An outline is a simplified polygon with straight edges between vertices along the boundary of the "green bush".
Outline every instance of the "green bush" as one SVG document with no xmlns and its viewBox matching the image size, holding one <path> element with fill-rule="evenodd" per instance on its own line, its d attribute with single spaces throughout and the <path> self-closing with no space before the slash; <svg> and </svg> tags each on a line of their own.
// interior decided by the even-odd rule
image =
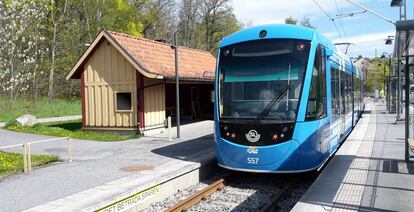
<svg viewBox="0 0 414 212">
<path fill-rule="evenodd" d="M 17 121 L 16 120 L 12 120 L 5 123 L 5 125 L 6 128 L 9 127 L 13 126 L 17 126 Z"/>
</svg>

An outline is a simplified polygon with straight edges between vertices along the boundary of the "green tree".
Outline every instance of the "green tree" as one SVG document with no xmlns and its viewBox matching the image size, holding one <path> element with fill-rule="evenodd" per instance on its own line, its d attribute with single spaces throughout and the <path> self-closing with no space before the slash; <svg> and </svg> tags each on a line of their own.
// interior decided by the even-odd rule
<svg viewBox="0 0 414 212">
<path fill-rule="evenodd" d="M 134 2 L 135 10 L 136 10 L 139 22 L 142 23 L 142 33 L 145 38 L 154 39 L 163 39 L 167 40 L 172 41 L 172 37 L 176 27 L 176 19 L 175 15 L 176 3 L 175 1 L 167 0 L 136 0 L 132 2 Z"/>
<path fill-rule="evenodd" d="M 226 36 L 232 33 L 241 29 L 241 24 L 237 20 L 234 14 L 232 9 L 229 5 L 230 0 L 203 0 L 201 8 L 201 23 L 199 26 L 199 33 L 204 34 L 204 41 L 202 49 L 212 52 L 216 52 L 220 40 Z"/>
<path fill-rule="evenodd" d="M 310 17 L 308 16 L 304 16 L 300 23 L 300 25 L 306 27 L 314 29 L 316 29 L 316 27 L 312 25 L 310 21 Z"/>
<path fill-rule="evenodd" d="M 165 39 L 171 42 L 174 32 L 178 32 L 180 44 L 191 47 L 215 52 L 221 39 L 236 31 L 240 30 L 242 26 L 235 16 L 229 0 L 182 0 L 178 1 L 164 0 L 64 0 L 22 0 L 16 1 L 6 0 L 0 1 L 0 92 L 10 94 L 11 99 L 31 94 L 35 100 L 38 95 L 48 96 L 50 101 L 57 97 L 66 97 L 79 96 L 79 89 L 74 89 L 81 84 L 76 81 L 66 81 L 65 76 L 87 48 L 86 44 L 90 44 L 102 30 L 110 30 L 152 39 Z"/>
<path fill-rule="evenodd" d="M 389 76 L 391 72 L 389 68 L 389 61 L 386 59 L 379 58 L 375 58 L 371 60 L 371 63 L 369 69 L 368 67 L 367 78 L 367 86 L 366 88 L 368 92 L 374 92 L 375 88 L 375 87 L 380 90 L 384 89 L 384 66 L 385 68 L 385 76 Z"/>
<path fill-rule="evenodd" d="M 54 88 L 55 83 L 62 85 L 67 84 L 64 77 L 67 72 L 83 52 L 87 43 L 91 43 L 98 33 L 103 30 L 111 30 L 129 34 L 136 36 L 142 36 L 142 25 L 138 20 L 137 14 L 133 6 L 126 0 L 112 0 L 92 1 L 70 0 L 60 1 L 50 0 L 49 12 L 47 25 L 48 30 L 46 36 L 49 41 L 50 56 L 45 59 L 45 68 L 49 68 L 48 96 L 49 101 L 52 101 L 53 97 L 56 92 Z M 69 86 L 61 86 L 59 87 L 69 88 L 69 91 L 65 89 L 59 89 L 59 92 L 69 92 L 69 96 L 72 96 L 73 81 Z"/>
<path fill-rule="evenodd" d="M 297 20 L 293 18 L 290 16 L 290 17 L 285 19 L 285 23 L 287 24 L 291 24 L 296 25 L 297 24 Z"/>
<path fill-rule="evenodd" d="M 194 46 L 194 42 L 196 34 L 196 31 L 197 25 L 200 21 L 199 15 L 200 11 L 200 0 L 182 0 L 180 4 L 179 11 L 179 20 L 178 25 L 179 39 L 181 44 L 187 47 L 189 47 Z"/>
</svg>

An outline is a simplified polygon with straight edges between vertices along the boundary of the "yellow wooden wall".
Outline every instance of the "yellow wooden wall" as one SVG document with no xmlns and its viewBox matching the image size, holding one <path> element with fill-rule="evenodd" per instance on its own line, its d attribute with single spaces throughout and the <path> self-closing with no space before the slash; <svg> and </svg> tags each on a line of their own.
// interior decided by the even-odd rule
<svg viewBox="0 0 414 212">
<path fill-rule="evenodd" d="M 85 95 L 85 122 L 86 127 L 90 127 L 117 128 L 121 127 L 126 128 L 137 127 L 137 100 L 136 77 L 137 72 L 131 64 L 119 53 L 117 49 L 110 44 L 107 40 L 104 40 L 84 65 Z M 132 112 L 117 112 L 115 102 L 115 92 L 131 92 L 132 100 Z"/>
<path fill-rule="evenodd" d="M 158 126 L 163 124 L 166 116 L 165 109 L 165 84 L 162 84 L 161 80 L 150 79 L 144 77 L 144 109 L 145 127 Z"/>
</svg>

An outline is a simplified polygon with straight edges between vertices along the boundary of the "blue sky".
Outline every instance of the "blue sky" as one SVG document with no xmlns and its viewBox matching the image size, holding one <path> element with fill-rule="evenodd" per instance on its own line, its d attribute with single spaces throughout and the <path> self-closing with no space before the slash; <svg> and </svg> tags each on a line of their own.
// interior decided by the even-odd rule
<svg viewBox="0 0 414 212">
<path fill-rule="evenodd" d="M 339 34 L 334 25 L 312 0 L 233 0 L 233 8 L 237 18 L 247 25 L 252 26 L 273 23 L 283 23 L 285 18 L 292 16 L 294 18 L 300 20 L 305 16 L 310 17 L 311 22 L 317 29 L 334 42 L 350 42 L 354 44 L 350 48 L 348 54 L 351 57 L 362 55 L 366 57 L 374 57 L 376 48 L 378 57 L 384 52 L 392 53 L 393 45 L 385 46 L 384 39 L 391 35 L 395 35 L 395 26 L 369 13 L 358 14 L 351 17 L 335 20 L 339 30 Z M 393 21 L 399 20 L 399 9 L 390 7 L 391 0 L 352 0 L 355 2 Z M 349 3 L 345 0 L 316 0 L 331 17 L 335 17 L 339 13 L 345 13 L 361 11 L 361 9 Z M 407 16 L 410 20 L 413 16 L 413 4 L 408 0 L 407 11 Z M 342 39 L 338 35 L 341 34 Z"/>
</svg>

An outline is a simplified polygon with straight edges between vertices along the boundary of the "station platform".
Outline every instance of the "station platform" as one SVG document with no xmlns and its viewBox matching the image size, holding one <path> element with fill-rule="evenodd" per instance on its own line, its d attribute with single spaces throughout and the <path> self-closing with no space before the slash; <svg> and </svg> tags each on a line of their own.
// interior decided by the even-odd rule
<svg viewBox="0 0 414 212">
<path fill-rule="evenodd" d="M 385 104 L 381 103 L 368 102 L 362 118 L 335 155 L 322 171 L 316 180 L 291 211 L 305 211 L 309 212 L 316 211 L 414 211 L 414 162 L 406 162 L 404 159 L 404 123 L 395 123 L 396 118 L 395 114 L 387 114 Z"/>
<path fill-rule="evenodd" d="M 72 143 L 73 155 L 73 162 L 62 162 L 46 167 L 35 169 L 31 173 L 15 175 L 0 179 L 0 211 L 121 211 L 138 206 L 145 207 L 145 203 L 162 199 L 176 192 L 174 189 L 183 189 L 199 182 L 207 173 L 203 173 L 203 167 L 207 170 L 213 170 L 211 166 L 216 166 L 213 136 L 213 121 L 203 121 L 181 126 L 181 138 L 169 141 L 166 134 L 154 132 L 145 137 L 119 142 L 100 142 L 74 139 Z M 14 142 L 21 143 L 37 140 L 51 138 L 46 136 L 19 133 L 0 129 L 0 145 L 10 145 Z M 32 147 L 32 154 L 38 154 L 45 153 L 65 156 L 66 149 L 57 142 L 41 144 Z"/>
</svg>

